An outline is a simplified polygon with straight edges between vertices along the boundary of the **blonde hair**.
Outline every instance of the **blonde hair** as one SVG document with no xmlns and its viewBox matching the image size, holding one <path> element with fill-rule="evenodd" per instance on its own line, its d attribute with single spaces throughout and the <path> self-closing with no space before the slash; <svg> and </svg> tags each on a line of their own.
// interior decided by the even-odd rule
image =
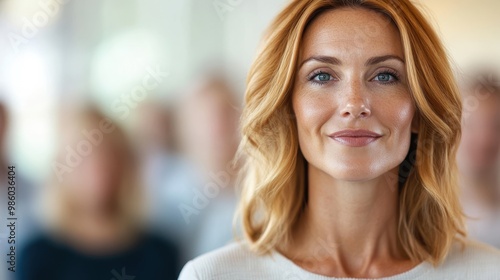
<svg viewBox="0 0 500 280">
<path fill-rule="evenodd" d="M 241 177 L 242 190 L 239 212 L 245 238 L 255 252 L 265 254 L 290 241 L 291 230 L 302 212 L 307 200 L 306 162 L 299 148 L 296 123 L 291 103 L 291 98 L 303 33 L 311 21 L 321 12 L 341 7 L 365 8 L 385 15 L 399 30 L 404 50 L 409 89 L 416 105 L 419 124 L 418 138 L 415 134 L 414 140 L 404 164 L 410 164 L 408 174 L 400 175 L 400 217 L 398 223 L 398 238 L 408 256 L 413 260 L 428 261 L 436 265 L 444 259 L 454 239 L 465 237 L 462 212 L 457 192 L 455 156 L 461 132 L 461 103 L 458 89 L 442 43 L 430 25 L 416 7 L 409 0 L 297 0 L 291 2 L 276 18 L 269 28 L 262 47 L 249 72 L 245 97 L 245 105 L 242 116 L 242 139 L 237 157 L 245 162 Z"/>
</svg>

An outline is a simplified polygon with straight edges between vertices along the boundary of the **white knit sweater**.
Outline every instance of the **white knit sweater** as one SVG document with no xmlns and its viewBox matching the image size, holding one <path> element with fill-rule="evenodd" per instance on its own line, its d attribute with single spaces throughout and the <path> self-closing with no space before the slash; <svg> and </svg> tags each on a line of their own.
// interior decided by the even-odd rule
<svg viewBox="0 0 500 280">
<path fill-rule="evenodd" d="M 314 280 L 355 279 L 353 278 L 336 278 L 323 276 L 306 271 L 279 253 L 275 251 L 269 255 L 259 256 L 250 251 L 244 243 L 233 243 L 222 248 L 199 257 L 187 263 L 181 273 L 179 280 L 234 280 L 247 279 L 270 280 Z M 477 242 L 468 241 L 463 252 L 458 243 L 454 244 L 444 262 L 435 269 L 430 263 L 424 262 L 404 273 L 380 279 L 393 280 L 408 280 L 412 279 L 431 280 L 500 280 L 500 251 Z"/>
</svg>

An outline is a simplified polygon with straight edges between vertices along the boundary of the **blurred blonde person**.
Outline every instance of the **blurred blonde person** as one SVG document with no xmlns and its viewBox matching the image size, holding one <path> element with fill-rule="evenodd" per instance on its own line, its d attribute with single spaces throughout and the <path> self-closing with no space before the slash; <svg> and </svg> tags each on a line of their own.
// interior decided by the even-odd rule
<svg viewBox="0 0 500 280">
<path fill-rule="evenodd" d="M 142 279 L 177 279 L 177 254 L 175 246 L 142 230 L 141 191 L 136 175 L 137 170 L 135 157 L 122 130 L 108 118 L 93 107 L 67 109 L 61 117 L 58 154 L 54 164 L 54 176 L 45 190 L 43 209 L 46 232 L 30 242 L 22 252 L 17 279 L 23 280 L 40 279 L 110 279 L 119 275 L 129 275 Z"/>
</svg>

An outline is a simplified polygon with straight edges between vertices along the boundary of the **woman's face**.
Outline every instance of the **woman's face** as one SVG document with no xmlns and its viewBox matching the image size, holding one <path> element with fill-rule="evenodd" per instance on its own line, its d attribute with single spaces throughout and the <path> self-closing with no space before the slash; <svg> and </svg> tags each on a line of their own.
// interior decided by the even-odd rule
<svg viewBox="0 0 500 280">
<path fill-rule="evenodd" d="M 304 34 L 293 93 L 293 109 L 296 116 L 300 148 L 311 169 L 316 169 L 338 180 L 351 181 L 365 181 L 377 178 L 398 167 L 408 153 L 415 109 L 413 101 L 408 89 L 403 50 L 398 30 L 390 21 L 378 13 L 364 9 L 343 8 L 325 12 L 319 16 L 309 25 Z"/>
<path fill-rule="evenodd" d="M 466 99 L 473 98 L 476 102 L 474 108 L 464 108 L 461 142 L 458 155 L 458 163 L 462 174 L 472 179 L 488 178 L 492 175 L 498 172 L 498 164 L 500 156 L 500 97 L 497 93 L 489 92 L 485 89 L 482 89 L 483 92 L 479 92 L 469 93 Z M 480 97 L 485 96 L 485 98 Z"/>
<path fill-rule="evenodd" d="M 81 164 L 77 166 L 69 176 L 68 185 L 72 187 L 68 189 L 74 202 L 83 209 L 90 210 L 101 210 L 109 206 L 115 201 L 119 191 L 124 173 L 124 157 L 119 147 L 120 143 L 113 137 L 119 137 L 112 134 L 105 134 L 100 144 L 93 146 L 90 154 L 83 158 Z"/>
</svg>

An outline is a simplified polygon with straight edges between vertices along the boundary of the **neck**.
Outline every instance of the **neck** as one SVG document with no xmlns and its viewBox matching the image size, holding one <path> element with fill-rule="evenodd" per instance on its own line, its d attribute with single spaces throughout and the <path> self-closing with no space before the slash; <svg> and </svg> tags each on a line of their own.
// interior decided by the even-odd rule
<svg viewBox="0 0 500 280">
<path fill-rule="evenodd" d="M 361 182 L 343 181 L 337 180 L 317 169 L 310 166 L 308 173 L 308 203 L 293 232 L 292 244 L 298 254 L 291 253 L 292 259 L 299 255 L 318 261 L 337 265 L 319 269 L 324 274 L 330 274 L 334 276 L 375 276 L 372 274 L 378 262 L 390 260 L 407 260 L 406 254 L 399 244 L 397 234 L 398 212 L 398 180 L 388 180 L 388 178 L 397 178 L 397 168 L 375 180 Z"/>
<path fill-rule="evenodd" d="M 73 220 L 74 222 L 69 225 L 68 232 L 66 232 L 66 237 L 73 246 L 82 251 L 93 254 L 106 254 L 112 252 L 118 251 L 127 246 L 134 234 L 131 228 L 127 228 L 123 221 L 117 216 L 116 211 L 112 211 L 104 208 L 100 211 L 95 210 L 91 211 L 78 211 Z"/>
</svg>

